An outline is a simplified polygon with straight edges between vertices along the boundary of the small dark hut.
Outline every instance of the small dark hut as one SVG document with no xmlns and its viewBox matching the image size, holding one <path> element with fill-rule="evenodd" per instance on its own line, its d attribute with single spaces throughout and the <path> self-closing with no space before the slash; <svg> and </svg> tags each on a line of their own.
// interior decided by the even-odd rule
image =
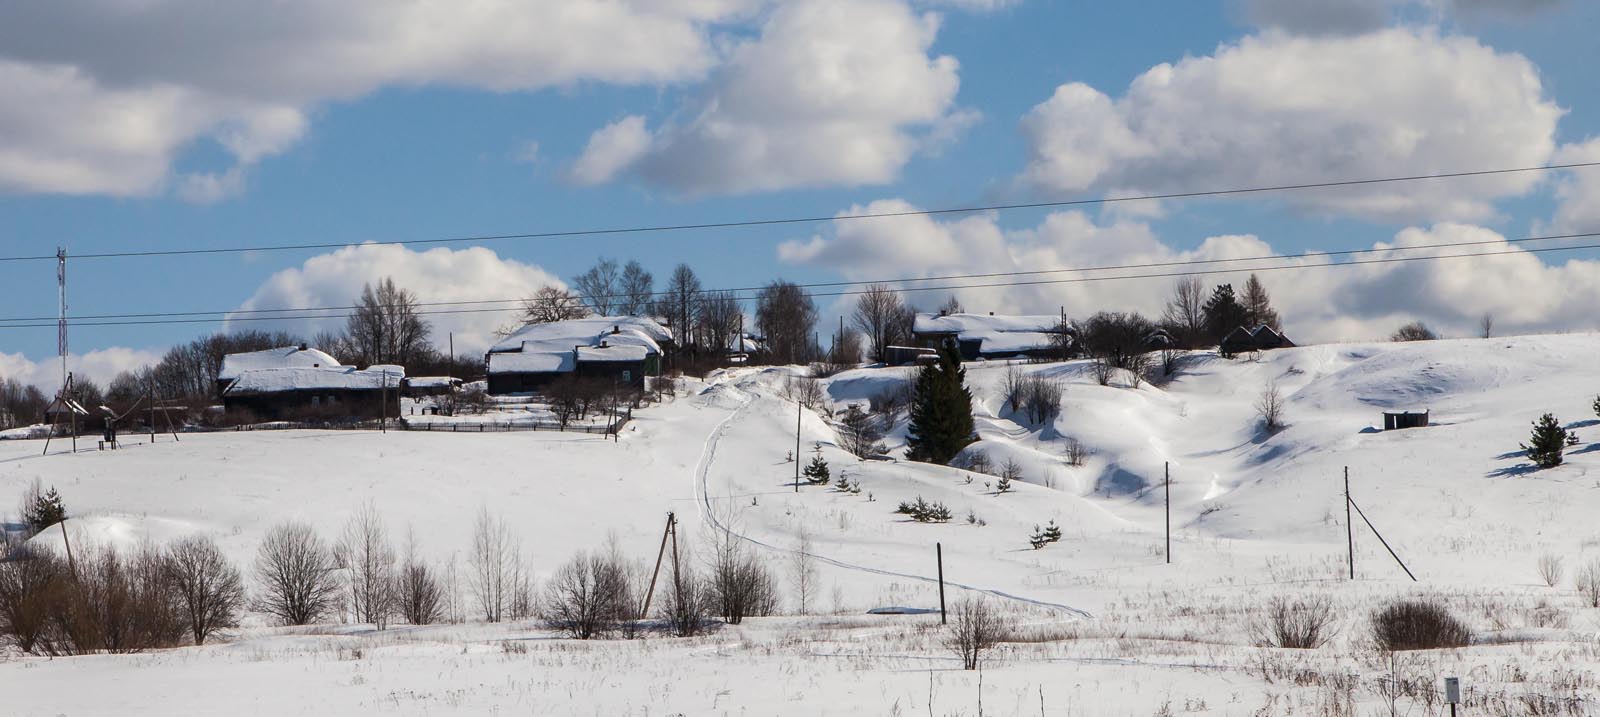
<svg viewBox="0 0 1600 717">
<path fill-rule="evenodd" d="M 1419 412 L 1409 411 L 1387 411 L 1383 412 L 1384 422 L 1384 431 L 1425 427 L 1429 426 L 1429 410 L 1424 410 Z"/>
</svg>

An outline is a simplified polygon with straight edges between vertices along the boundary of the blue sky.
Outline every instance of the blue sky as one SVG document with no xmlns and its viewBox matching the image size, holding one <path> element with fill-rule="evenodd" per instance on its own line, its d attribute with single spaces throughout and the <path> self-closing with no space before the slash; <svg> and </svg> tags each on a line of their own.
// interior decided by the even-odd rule
<svg viewBox="0 0 1600 717">
<path fill-rule="evenodd" d="M 389 56 L 357 70 L 340 62 L 294 71 L 343 26 L 367 33 L 388 5 L 355 3 L 329 22 L 311 3 L 284 11 L 288 19 L 255 33 L 251 18 L 194 9 L 192 28 L 153 18 L 122 25 L 167 53 L 131 63 L 94 40 L 111 20 L 99 2 L 70 3 L 48 12 L 1 11 L 0 86 L 27 100 L 0 114 L 0 255 L 302 243 L 379 241 L 840 213 L 882 202 L 918 208 L 1195 189 L 1600 160 L 1600 89 L 1592 80 L 1600 12 L 1593 3 L 1354 0 L 1338 12 L 1309 16 L 1284 0 L 1148 3 L 803 0 L 791 2 L 622 2 L 645 16 L 567 31 L 551 4 L 527 3 L 531 18 L 489 18 L 488 26 L 528 21 L 589 40 L 585 48 L 527 51 L 514 35 L 488 59 L 473 57 L 485 24 L 439 31 L 461 42 L 409 63 Z M 72 314 L 280 308 L 301 300 L 340 303 L 388 269 L 428 273 L 417 288 L 425 299 L 503 298 L 531 280 L 572 277 L 601 256 L 637 259 L 662 277 L 680 260 L 693 265 L 708 287 L 940 274 L 954 269 L 1001 270 L 1370 247 L 1377 241 L 1425 243 L 1584 230 L 1600 185 L 1581 171 L 1429 193 L 1198 201 L 1067 215 L 1037 210 L 920 223 L 732 229 L 662 235 L 484 243 L 511 271 L 417 263 L 405 253 L 311 270 L 305 263 L 328 251 L 72 262 Z M 1572 307 L 1592 298 L 1600 271 L 1556 254 L 1472 262 L 1471 272 L 1305 270 L 1344 277 L 1330 283 L 1274 274 L 1267 285 L 1284 298 L 1291 329 L 1313 340 L 1379 337 L 1400 318 L 1417 316 L 1463 336 L 1485 311 L 1511 330 L 1593 329 Z M 969 307 L 1017 311 L 1158 310 L 1164 281 L 1107 285 L 963 292 Z M 73 350 L 105 352 L 86 372 L 121 369 L 222 324 L 75 328 Z M 0 262 L 5 318 L 54 315 L 54 266 L 46 262 Z M 644 148 L 618 167 L 580 181 L 574 172 L 597 130 L 639 117 Z M 0 373 L 27 375 L 54 354 L 54 330 L 0 328 Z M 191 36 L 216 22 L 261 45 L 235 57 Z M 821 78 L 817 103 L 766 110 L 772 90 Z M 469 347 L 485 339 L 491 318 L 441 320 Z M 840 38 L 857 63 L 832 67 L 804 50 Z M 1487 291 L 1500 279 L 1553 284 L 1549 298 Z M 739 160 L 741 151 L 811 133 L 790 153 Z M 660 49 L 628 33 L 666 27 L 693 39 Z M 1179 65 L 1168 85 L 1134 91 L 1129 85 L 1164 62 Z M 622 61 L 595 50 L 613 36 L 632 39 Z M 1314 291 L 1379 297 L 1332 306 Z"/>
</svg>

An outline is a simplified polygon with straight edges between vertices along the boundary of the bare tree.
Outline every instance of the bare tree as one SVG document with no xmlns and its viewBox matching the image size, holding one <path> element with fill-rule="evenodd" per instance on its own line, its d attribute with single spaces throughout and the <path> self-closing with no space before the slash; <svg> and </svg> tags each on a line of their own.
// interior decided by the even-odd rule
<svg viewBox="0 0 1600 717">
<path fill-rule="evenodd" d="M 869 339 L 872 361 L 885 362 L 887 347 L 905 342 L 910 336 L 901 334 L 906 328 L 904 317 L 907 308 L 898 293 L 886 284 L 870 284 L 858 298 L 851 314 L 851 322 Z"/>
<path fill-rule="evenodd" d="M 851 404 L 839 420 L 836 429 L 841 447 L 859 458 L 866 458 L 886 452 L 882 442 L 884 435 L 882 423 L 878 418 L 864 411 L 857 405 Z"/>
<path fill-rule="evenodd" d="M 691 267 L 681 262 L 675 268 L 669 280 L 667 288 L 657 303 L 656 313 L 667 319 L 674 334 L 679 350 L 693 351 L 697 345 L 694 333 L 695 314 L 699 307 L 699 296 L 702 290 L 701 282 Z"/>
<path fill-rule="evenodd" d="M 337 567 L 330 550 L 309 525 L 296 522 L 279 523 L 269 531 L 258 549 L 255 565 L 257 588 L 255 606 L 259 610 L 270 614 L 287 625 L 303 625 L 313 622 L 329 614 L 337 605 L 340 588 L 336 573 Z"/>
<path fill-rule="evenodd" d="M 1284 398 L 1278 384 L 1274 381 L 1268 381 L 1254 404 L 1264 430 L 1270 433 L 1280 430 L 1283 426 Z"/>
<path fill-rule="evenodd" d="M 1167 301 L 1163 315 L 1163 322 L 1183 347 L 1193 348 L 1202 344 L 1207 333 L 1206 320 L 1204 309 L 1206 296 L 1205 287 L 1199 277 L 1184 277 L 1177 280 L 1174 284 L 1171 297 Z"/>
<path fill-rule="evenodd" d="M 791 375 L 786 377 L 783 389 L 783 396 L 789 400 L 797 402 L 809 410 L 819 410 L 826 407 L 827 401 L 827 396 L 819 380 L 808 376 L 799 376 Z"/>
<path fill-rule="evenodd" d="M 723 618 L 730 624 L 740 624 L 746 616 L 768 616 L 776 611 L 777 595 L 774 579 L 762 563 L 745 549 L 740 539 L 726 531 L 718 537 L 710 567 L 710 580 L 711 590 Z"/>
<path fill-rule="evenodd" d="M 808 363 L 813 356 L 815 344 L 813 336 L 818 318 L 817 310 L 810 294 L 796 284 L 780 280 L 773 282 L 762 288 L 757 297 L 756 320 L 757 325 L 766 338 L 768 351 L 774 361 L 789 364 Z"/>
<path fill-rule="evenodd" d="M 996 609 L 981 598 L 966 598 L 956 603 L 952 612 L 953 619 L 945 644 L 961 658 L 964 670 L 977 670 L 984 653 L 996 645 L 1010 632 L 1005 620 Z"/>
<path fill-rule="evenodd" d="M 370 623 L 380 630 L 385 629 L 389 618 L 395 611 L 395 552 L 389 540 L 386 527 L 373 504 L 368 503 L 351 516 L 335 549 L 336 560 L 347 572 L 347 606 L 355 622 Z"/>
<path fill-rule="evenodd" d="M 209 537 L 196 535 L 180 539 L 167 547 L 164 562 L 167 581 L 179 601 L 196 645 L 200 645 L 218 629 L 237 626 L 237 619 L 245 600 L 243 584 L 239 571 L 227 560 L 213 540 Z"/>
<path fill-rule="evenodd" d="M 1402 326 L 1390 336 L 1392 342 L 1427 341 L 1435 340 L 1439 337 L 1421 321 L 1413 321 Z"/>
<path fill-rule="evenodd" d="M 1538 560 L 1538 569 L 1540 577 L 1548 587 L 1554 587 L 1561 582 L 1564 571 L 1562 558 L 1558 555 L 1551 553 L 1544 553 Z"/>
<path fill-rule="evenodd" d="M 1600 607 L 1600 558 L 1593 558 L 1578 568 L 1574 576 L 1574 585 L 1588 607 Z"/>
<path fill-rule="evenodd" d="M 523 312 L 520 318 L 520 325 L 548 323 L 584 318 L 590 314 L 579 296 L 567 291 L 553 286 L 544 286 L 537 290 L 533 296 L 523 301 Z"/>
<path fill-rule="evenodd" d="M 623 270 L 619 285 L 620 295 L 616 309 L 619 314 L 633 316 L 642 316 L 649 310 L 654 294 L 654 282 L 652 274 L 644 269 L 637 261 L 630 260 Z"/>
<path fill-rule="evenodd" d="M 964 307 L 955 294 L 951 294 L 940 306 L 937 310 L 942 314 L 949 314 L 964 313 Z"/>
<path fill-rule="evenodd" d="M 718 355 L 724 353 L 733 345 L 743 321 L 743 312 L 736 294 L 729 291 L 714 291 L 699 295 L 697 308 L 694 313 L 697 320 L 697 332 L 706 349 Z"/>
<path fill-rule="evenodd" d="M 1278 313 L 1271 305 L 1270 297 L 1261 281 L 1252 273 L 1248 278 L 1245 284 L 1241 304 L 1244 310 L 1246 325 L 1252 328 L 1263 326 L 1267 326 L 1277 330 L 1281 330 L 1281 320 Z"/>
<path fill-rule="evenodd" d="M 399 288 L 391 277 L 385 277 L 374 286 L 370 284 L 365 285 L 356 309 L 349 315 L 346 323 L 345 334 L 358 362 L 366 364 L 393 364 L 404 365 L 430 351 L 428 340 L 430 325 L 418 314 L 417 297 L 410 290 Z"/>
<path fill-rule="evenodd" d="M 481 507 L 474 524 L 472 546 L 469 556 L 469 588 L 484 619 L 489 622 L 500 622 L 512 609 L 511 604 L 518 586 L 520 556 L 510 529 L 503 520 L 492 515 L 486 507 Z"/>
<path fill-rule="evenodd" d="M 1494 322 L 1494 317 L 1492 313 L 1486 312 L 1480 317 L 1479 325 L 1480 331 L 1480 337 L 1486 339 L 1491 338 L 1493 334 Z"/>
<path fill-rule="evenodd" d="M 446 597 L 438 576 L 418 555 L 414 531 L 408 531 L 405 553 L 396 581 L 395 598 L 398 613 L 413 625 L 426 625 L 437 621 L 444 616 Z"/>
<path fill-rule="evenodd" d="M 573 287 L 593 314 L 600 316 L 612 315 L 613 308 L 621 303 L 622 295 L 619 269 L 615 260 L 607 258 L 600 258 L 595 265 L 585 272 L 573 278 Z"/>
<path fill-rule="evenodd" d="M 802 615 L 810 614 L 811 602 L 817 588 L 818 572 L 817 561 L 813 552 L 813 546 L 809 532 L 802 528 L 799 538 L 799 542 L 791 558 L 794 575 L 795 592 L 799 603 L 798 612 Z"/>
<path fill-rule="evenodd" d="M 0 563 L 0 644 L 10 643 L 26 654 L 57 654 L 61 652 L 54 644 L 60 636 L 52 619 L 59 605 L 68 599 L 69 574 L 66 562 L 48 550 L 25 543 L 8 554 L 10 560 Z"/>
<path fill-rule="evenodd" d="M 680 552 L 675 544 L 672 577 L 661 596 L 659 612 L 675 635 L 681 637 L 695 636 L 705 631 L 709 622 L 708 617 L 715 604 L 709 584 L 696 572 L 687 550 Z"/>
</svg>

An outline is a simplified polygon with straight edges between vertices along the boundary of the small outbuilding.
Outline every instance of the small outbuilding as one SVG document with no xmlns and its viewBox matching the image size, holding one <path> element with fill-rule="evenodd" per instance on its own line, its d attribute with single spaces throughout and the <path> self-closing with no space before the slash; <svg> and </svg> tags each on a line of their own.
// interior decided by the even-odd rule
<svg viewBox="0 0 1600 717">
<path fill-rule="evenodd" d="M 1428 409 L 1421 411 L 1387 411 L 1383 413 L 1385 431 L 1412 428 L 1428 427 L 1430 420 L 1430 413 Z"/>
<path fill-rule="evenodd" d="M 1297 345 L 1279 331 L 1263 324 L 1252 330 L 1241 326 L 1233 330 L 1219 343 L 1219 353 L 1226 357 L 1246 353 L 1283 348 L 1292 348 Z"/>
<path fill-rule="evenodd" d="M 1070 351 L 1075 338 L 1070 327 L 1066 326 L 1059 315 L 1006 315 L 940 312 L 916 314 L 912 331 L 915 342 L 922 348 L 935 349 L 950 341 L 955 342 L 964 360 L 1020 358 L 1060 359 Z"/>
</svg>

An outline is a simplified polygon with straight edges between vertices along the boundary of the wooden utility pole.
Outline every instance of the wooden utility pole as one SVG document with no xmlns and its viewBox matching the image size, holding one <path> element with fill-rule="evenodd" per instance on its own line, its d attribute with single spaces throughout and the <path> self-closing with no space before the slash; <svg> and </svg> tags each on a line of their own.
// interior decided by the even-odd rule
<svg viewBox="0 0 1600 717">
<path fill-rule="evenodd" d="M 644 603 L 638 618 L 642 620 L 648 616 L 654 590 L 666 549 L 669 535 L 675 535 L 675 513 L 669 512 L 658 552 L 658 556 Z M 676 550 L 674 556 L 676 562 Z"/>
<path fill-rule="evenodd" d="M 1170 565 L 1172 561 L 1171 544 L 1171 523 L 1170 500 L 1170 461 L 1164 464 L 1165 510 L 1166 517 L 1165 522 L 1166 544 L 1165 552 L 1166 560 L 1166 564 Z"/>
<path fill-rule="evenodd" d="M 380 432 L 386 434 L 387 412 L 387 381 L 388 371 L 386 368 L 382 370 L 382 388 L 380 396 L 381 406 Z"/>
<path fill-rule="evenodd" d="M 1344 469 L 1344 493 L 1346 512 L 1347 540 L 1347 556 L 1349 571 L 1349 579 L 1354 581 L 1353 544 L 1353 526 L 1351 522 L 1351 502 L 1348 472 L 1347 465 Z"/>
<path fill-rule="evenodd" d="M 940 604 L 941 624 L 947 624 L 944 577 L 942 563 L 942 544 L 936 541 L 936 554 Z"/>
<path fill-rule="evenodd" d="M 63 537 L 63 541 L 67 555 L 69 566 L 75 584 L 78 580 L 78 574 L 75 567 L 75 563 L 68 536 L 68 532 L 65 525 L 67 518 L 63 515 L 59 523 Z"/>
<path fill-rule="evenodd" d="M 156 440 L 156 400 L 154 372 L 151 372 L 147 388 L 151 401 L 149 424 L 149 435 L 150 443 L 154 444 Z"/>
<path fill-rule="evenodd" d="M 796 400 L 797 411 L 796 418 L 796 439 L 794 455 L 795 468 L 794 483 L 794 492 L 798 494 L 798 489 L 800 485 L 800 455 L 801 433 L 802 406 L 800 401 Z"/>
</svg>

